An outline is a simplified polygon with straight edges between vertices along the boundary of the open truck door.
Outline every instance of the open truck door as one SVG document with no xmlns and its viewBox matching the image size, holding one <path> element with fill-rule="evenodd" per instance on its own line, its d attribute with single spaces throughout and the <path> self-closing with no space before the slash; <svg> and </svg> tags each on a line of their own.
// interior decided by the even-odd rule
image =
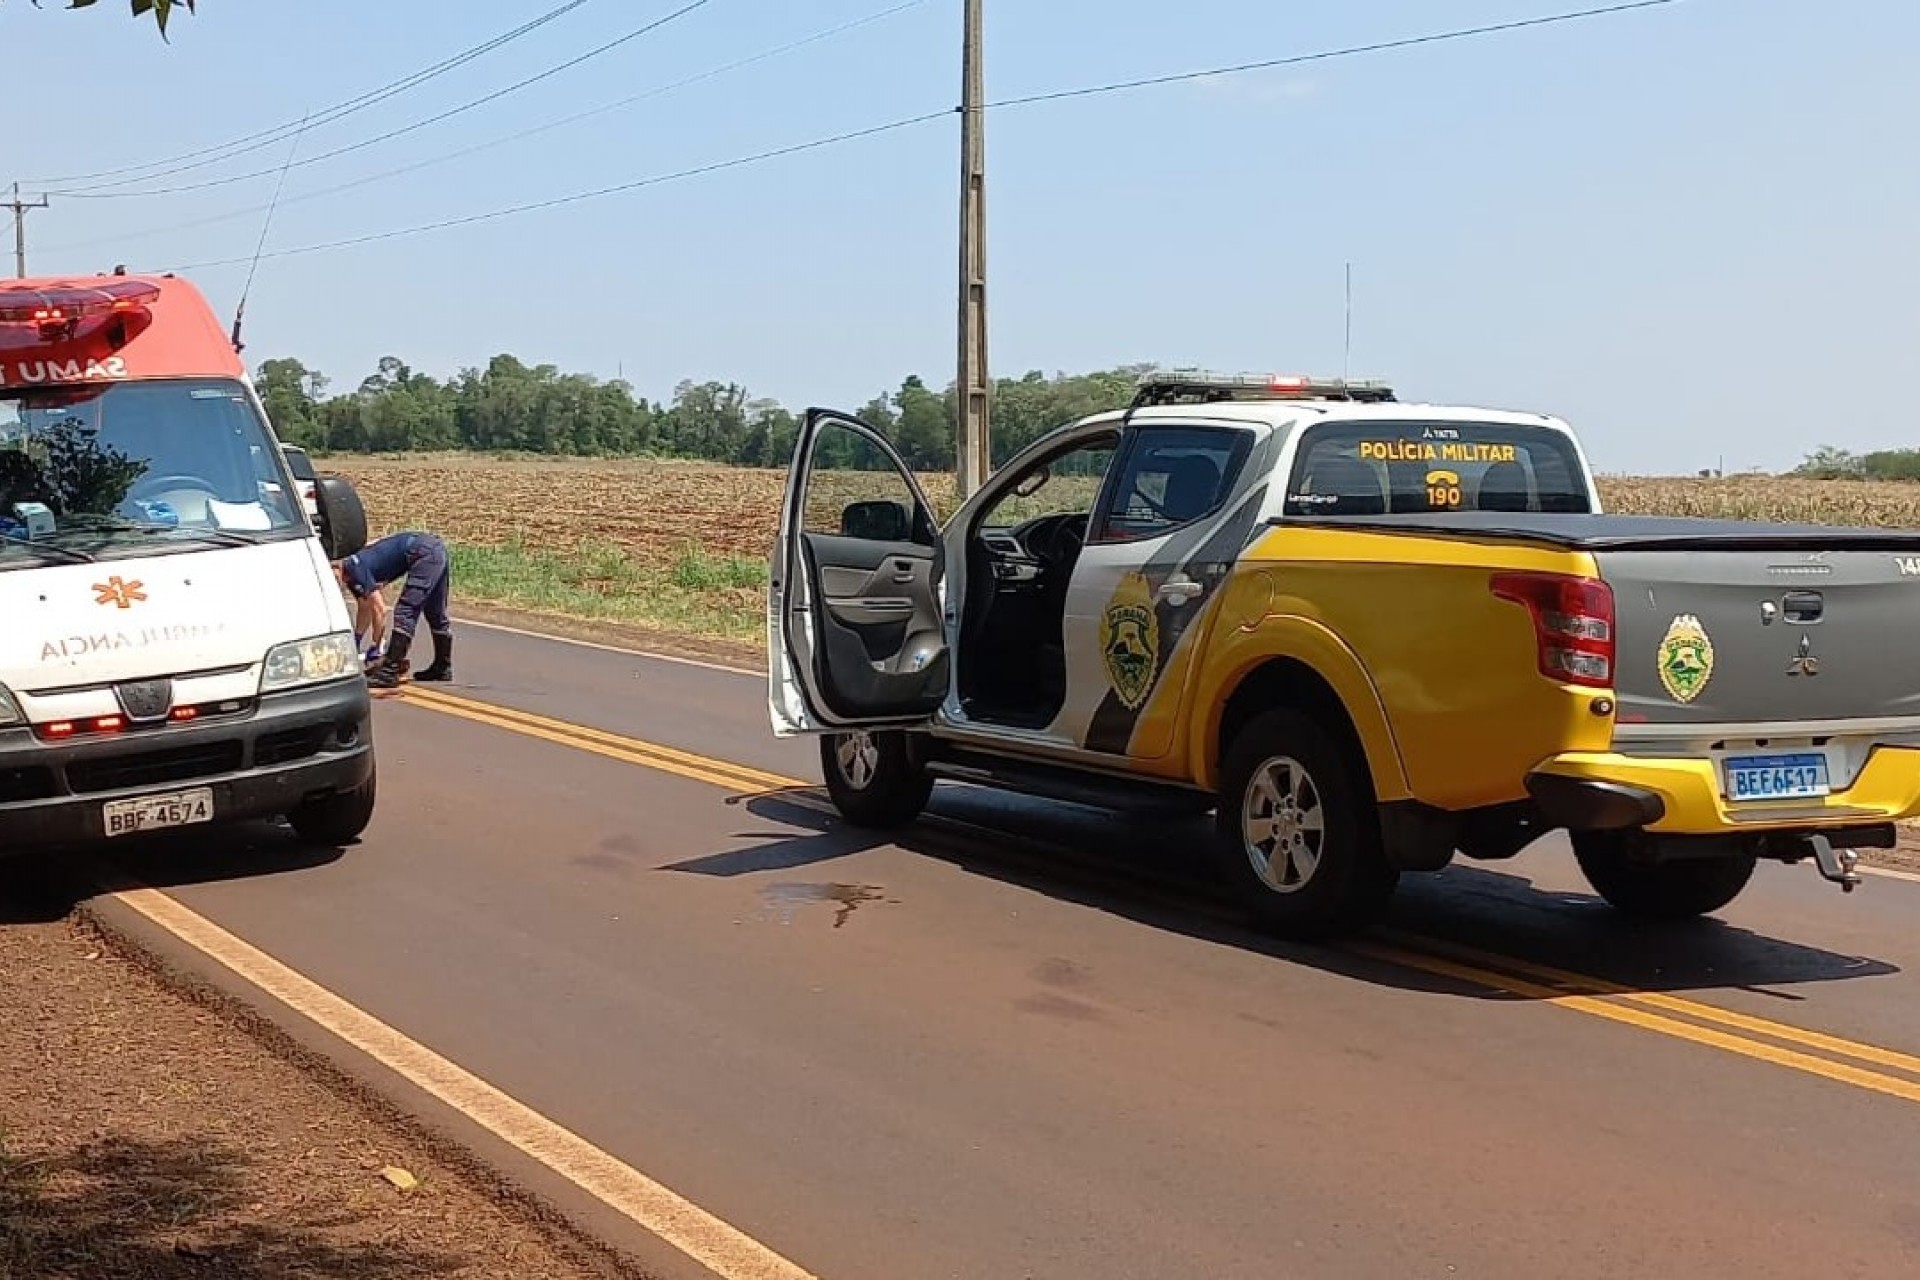
<svg viewBox="0 0 1920 1280">
<path fill-rule="evenodd" d="M 829 733 L 850 728 L 911 725 L 927 721 L 947 697 L 952 662 L 941 603 L 946 550 L 930 503 L 908 468 L 879 432 L 849 415 L 815 407 L 806 413 L 791 464 L 768 584 L 769 709 L 776 736 Z"/>
</svg>

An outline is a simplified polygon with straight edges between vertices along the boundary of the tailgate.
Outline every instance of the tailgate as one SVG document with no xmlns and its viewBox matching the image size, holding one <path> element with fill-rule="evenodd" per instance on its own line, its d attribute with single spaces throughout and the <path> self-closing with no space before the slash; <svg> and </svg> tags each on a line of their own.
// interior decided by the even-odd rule
<svg viewBox="0 0 1920 1280">
<path fill-rule="evenodd" d="M 1784 736 L 1791 724 L 1920 717 L 1920 552 L 1852 548 L 1824 550 L 1720 549 L 1698 545 L 1595 551 L 1595 561 L 1614 593 L 1618 642 L 1616 683 L 1618 737 L 1632 739 L 1635 725 L 1770 726 Z"/>
</svg>

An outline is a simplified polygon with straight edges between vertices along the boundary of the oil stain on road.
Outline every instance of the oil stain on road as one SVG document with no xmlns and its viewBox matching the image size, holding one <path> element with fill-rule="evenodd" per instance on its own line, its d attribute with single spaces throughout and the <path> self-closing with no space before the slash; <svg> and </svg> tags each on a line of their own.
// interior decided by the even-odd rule
<svg viewBox="0 0 1920 1280">
<path fill-rule="evenodd" d="M 836 883 L 777 883 L 765 887 L 760 893 L 767 907 L 780 912 L 782 925 L 792 923 L 796 913 L 802 907 L 819 904 L 832 904 L 836 907 L 833 924 L 834 929 L 840 929 L 862 903 L 875 902 L 896 905 L 898 900 L 887 897 L 879 886 Z"/>
</svg>

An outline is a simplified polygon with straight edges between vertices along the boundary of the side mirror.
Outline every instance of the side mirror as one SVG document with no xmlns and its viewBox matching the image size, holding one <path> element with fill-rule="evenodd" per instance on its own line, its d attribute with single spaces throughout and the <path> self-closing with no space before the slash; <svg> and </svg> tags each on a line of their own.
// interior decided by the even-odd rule
<svg viewBox="0 0 1920 1280">
<path fill-rule="evenodd" d="M 903 542 L 912 540 L 913 515 L 906 503 L 896 501 L 875 500 L 852 503 L 843 509 L 841 520 L 841 535 L 870 541 Z"/>
<path fill-rule="evenodd" d="M 368 519 L 363 505 L 354 487 L 342 477 L 324 476 L 316 479 L 316 499 L 319 510 L 320 538 L 328 560 L 339 560 L 356 553 L 365 547 L 368 541 Z"/>
</svg>

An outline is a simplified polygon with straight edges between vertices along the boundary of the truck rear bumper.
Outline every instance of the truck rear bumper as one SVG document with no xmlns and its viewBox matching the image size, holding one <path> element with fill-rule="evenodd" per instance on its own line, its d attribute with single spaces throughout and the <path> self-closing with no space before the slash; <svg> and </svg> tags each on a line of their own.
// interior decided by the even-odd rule
<svg viewBox="0 0 1920 1280">
<path fill-rule="evenodd" d="M 213 823 L 282 816 L 310 797 L 357 787 L 374 768 L 370 697 L 363 681 L 353 681 L 265 696 L 245 716 L 54 743 L 39 740 L 26 728 L 0 730 L 0 855 L 35 847 L 92 842 L 106 837 L 105 806 L 113 801 L 206 788 L 211 795 Z"/>
<path fill-rule="evenodd" d="M 1576 831 L 1640 827 L 1652 832 L 1679 835 L 1726 835 L 1746 832 L 1867 826 L 1903 820 L 1920 815 L 1920 748 L 1882 746 L 1874 748 L 1850 786 L 1817 799 L 1733 803 L 1725 799 L 1713 761 L 1699 758 L 1648 758 L 1608 753 L 1572 753 L 1547 760 L 1527 776 L 1527 790 L 1547 822 Z"/>
</svg>

